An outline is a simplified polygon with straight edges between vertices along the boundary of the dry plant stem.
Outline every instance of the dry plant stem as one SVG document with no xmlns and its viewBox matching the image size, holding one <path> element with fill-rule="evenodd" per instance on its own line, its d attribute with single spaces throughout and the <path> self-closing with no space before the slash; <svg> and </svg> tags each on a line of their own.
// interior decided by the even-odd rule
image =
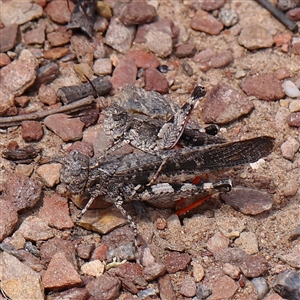
<svg viewBox="0 0 300 300">
<path fill-rule="evenodd" d="M 45 110 L 28 114 L 0 118 L 0 128 L 20 125 L 22 121 L 35 120 L 39 120 L 44 118 L 50 115 L 60 113 L 72 113 L 87 107 L 88 106 L 92 104 L 94 100 L 94 96 L 90 96 L 70 104 L 62 106 L 61 107 L 48 110 Z"/>
<path fill-rule="evenodd" d="M 296 23 L 288 18 L 283 12 L 278 9 L 271 3 L 267 0 L 256 0 L 257 4 L 258 3 L 267 10 L 279 21 L 284 25 L 290 30 L 295 33 L 299 32 L 298 31 L 298 27 Z"/>
</svg>

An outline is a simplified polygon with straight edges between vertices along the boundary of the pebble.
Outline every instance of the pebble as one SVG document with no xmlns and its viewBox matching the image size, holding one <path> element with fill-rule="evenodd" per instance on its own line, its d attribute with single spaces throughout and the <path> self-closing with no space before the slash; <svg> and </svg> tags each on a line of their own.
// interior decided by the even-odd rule
<svg viewBox="0 0 300 300">
<path fill-rule="evenodd" d="M 159 20 L 155 22 L 148 25 L 141 25 L 139 26 L 136 34 L 135 41 L 137 43 L 142 43 L 146 42 L 146 41 L 145 37 L 150 30 L 163 32 L 169 35 L 172 39 L 178 37 L 179 33 L 179 27 L 176 26 L 173 21 L 167 18 L 159 18 Z"/>
<path fill-rule="evenodd" d="M 89 294 L 87 289 L 85 288 L 72 288 L 57 294 L 56 292 L 56 296 L 52 295 L 51 298 L 51 300 L 60 300 L 64 299 L 81 300 L 88 299 L 90 295 Z"/>
<path fill-rule="evenodd" d="M 42 241 L 47 240 L 53 237 L 54 233 L 53 229 L 48 226 L 47 222 L 46 222 L 42 219 L 35 216 L 28 216 L 23 222 L 17 231 L 20 234 L 27 240 L 34 241 Z"/>
<path fill-rule="evenodd" d="M 155 263 L 155 259 L 151 252 L 149 247 L 146 247 L 142 252 L 142 256 L 140 260 L 141 260 L 141 264 L 145 267 L 153 265 Z"/>
<path fill-rule="evenodd" d="M 16 106 L 21 107 L 23 108 L 27 106 L 30 101 L 30 98 L 27 96 L 18 96 L 20 97 L 15 97 L 14 102 Z"/>
<path fill-rule="evenodd" d="M 298 6 L 299 4 L 298 0 L 278 0 L 277 3 L 277 8 L 283 11 L 286 11 L 294 8 Z"/>
<path fill-rule="evenodd" d="M 26 43 L 26 44 L 30 45 L 31 44 L 43 44 L 45 41 L 45 34 L 46 26 L 45 22 L 43 22 L 39 21 L 38 24 L 37 28 L 26 32 L 24 35 L 24 39 Z"/>
<path fill-rule="evenodd" d="M 221 199 L 228 205 L 232 206 L 236 210 L 241 212 L 246 215 L 257 215 L 263 212 L 271 209 L 274 202 L 273 197 L 269 194 L 265 192 L 258 190 L 242 187 L 235 187 L 228 193 L 221 195 Z"/>
<path fill-rule="evenodd" d="M 213 282 L 212 287 L 212 294 L 209 299 L 216 299 L 214 300 L 221 299 L 229 299 L 233 297 L 236 292 L 238 288 L 238 286 L 233 279 L 226 275 L 225 275 L 218 278 Z"/>
<path fill-rule="evenodd" d="M 279 69 L 275 71 L 275 76 L 280 80 L 281 80 L 291 77 L 291 72 L 285 67 L 281 68 L 279 68 Z"/>
<path fill-rule="evenodd" d="M 20 173 L 28 177 L 30 177 L 33 172 L 33 170 L 34 170 L 32 165 L 22 164 L 18 164 L 16 167 L 16 172 L 19 173 Z"/>
<path fill-rule="evenodd" d="M 0 16 L 1 22 L 6 26 L 10 26 L 8 25 L 15 24 L 20 25 L 42 16 L 43 12 L 43 8 L 40 6 L 34 3 L 28 2 L 11 1 L 7 2 L 2 2 L 0 12 Z"/>
<path fill-rule="evenodd" d="M 243 250 L 250 255 L 255 254 L 257 254 L 259 250 L 258 247 L 258 243 L 257 238 L 255 233 L 251 232 L 242 232 L 239 237 L 235 240 L 234 244 L 239 248 Z"/>
<path fill-rule="evenodd" d="M 135 26 L 125 26 L 118 18 L 114 17 L 112 17 L 110 21 L 110 23 L 105 36 L 105 43 L 113 48 L 123 54 L 125 54 L 130 50 L 135 34 Z"/>
<path fill-rule="evenodd" d="M 249 50 L 255 50 L 263 48 L 267 48 L 272 47 L 272 46 L 274 42 L 273 38 L 269 30 L 267 30 L 263 27 L 259 25 L 253 25 L 242 29 L 242 30 L 238 38 L 238 41 L 241 46 L 243 46 Z"/>
<path fill-rule="evenodd" d="M 36 70 L 36 80 L 33 87 L 38 88 L 43 84 L 48 84 L 52 82 L 57 77 L 59 73 L 59 69 L 58 64 L 57 64 L 53 62 L 50 63 L 45 65 Z"/>
<path fill-rule="evenodd" d="M 76 150 L 87 156 L 91 157 L 90 158 L 94 156 L 94 151 L 93 146 L 89 143 L 81 141 L 77 141 L 71 145 L 67 150 L 69 152 Z"/>
<path fill-rule="evenodd" d="M 278 100 L 284 98 L 285 94 L 281 85 L 281 81 L 277 79 L 275 75 L 271 73 L 266 73 L 264 74 L 257 75 L 252 76 L 248 76 L 242 81 L 241 86 L 242 90 L 249 96 L 254 96 L 261 100 L 271 101 Z"/>
<path fill-rule="evenodd" d="M 190 25 L 191 28 L 198 31 L 202 31 L 209 34 L 214 35 L 216 35 L 220 33 L 223 29 L 224 25 L 209 13 L 203 10 L 199 9 L 196 13 L 194 17 L 192 19 Z"/>
<path fill-rule="evenodd" d="M 264 298 L 269 291 L 269 286 L 265 278 L 261 277 L 259 277 L 251 280 L 251 281 L 255 288 L 257 292 L 257 296 L 258 300 L 260 300 Z"/>
<path fill-rule="evenodd" d="M 228 51 L 219 52 L 212 56 L 209 62 L 211 67 L 214 68 L 221 68 L 226 66 L 230 64 L 233 60 L 234 59 L 232 54 L 231 51 L 230 51 L 226 50 Z"/>
<path fill-rule="evenodd" d="M 215 259 L 230 263 L 239 267 L 244 275 L 249 278 L 253 278 L 261 276 L 266 273 L 268 269 L 268 265 L 266 260 L 261 254 L 255 255 L 249 255 L 244 251 L 238 248 L 227 248 L 229 249 L 222 250 L 215 255 Z"/>
<path fill-rule="evenodd" d="M 192 298 L 193 297 L 196 295 L 196 284 L 194 280 L 191 276 L 186 276 L 183 281 L 181 287 L 179 291 L 180 294 L 186 297 Z"/>
<path fill-rule="evenodd" d="M 215 253 L 219 251 L 224 248 L 226 248 L 229 246 L 230 240 L 224 236 L 225 235 L 217 231 L 207 242 L 207 248 L 210 252 Z"/>
<path fill-rule="evenodd" d="M 60 24 L 66 24 L 70 22 L 71 16 L 71 11 L 72 13 L 75 7 L 74 3 L 71 1 L 67 2 L 67 1 L 54 0 L 54 1 L 49 2 L 44 10 L 51 20 Z"/>
<path fill-rule="evenodd" d="M 282 33 L 284 34 L 279 34 L 274 37 L 275 46 L 278 47 L 280 47 L 284 45 L 285 44 L 289 45 L 290 44 L 291 44 L 292 39 L 292 35 L 288 33 Z"/>
<path fill-rule="evenodd" d="M 205 103 L 203 110 L 203 116 L 205 123 L 225 124 L 232 121 L 237 119 L 244 115 L 248 114 L 254 107 L 253 103 L 249 101 L 245 95 L 241 92 L 235 89 L 227 84 L 221 82 L 217 85 L 213 87 L 207 96 L 207 100 Z"/>
<path fill-rule="evenodd" d="M 202 299 L 200 300 L 204 299 L 203 300 L 209 297 L 212 293 L 212 292 L 207 286 L 203 284 L 199 284 L 197 290 L 197 294 L 196 292 L 197 299 Z"/>
<path fill-rule="evenodd" d="M 106 255 L 108 250 L 108 246 L 105 244 L 101 244 L 100 246 L 96 247 L 92 254 L 91 260 L 93 260 L 97 259 L 101 261 L 105 260 L 106 259 Z"/>
<path fill-rule="evenodd" d="M 2 79 L 0 85 L 0 93 L 1 98 L 0 107 L 0 115 L 5 113 L 10 110 L 13 105 L 13 95 L 16 96 L 22 95 L 24 91 L 34 83 L 36 76 L 35 67 L 36 69 L 36 60 L 29 50 L 23 50 L 20 55 L 19 59 L 14 61 L 1 69 L 0 72 L 0 76 Z"/>
<path fill-rule="evenodd" d="M 82 265 L 81 270 L 83 274 L 92 276 L 97 277 L 101 276 L 104 272 L 105 267 L 103 263 L 101 261 L 97 260 L 92 260 L 94 261 L 88 262 Z"/>
<path fill-rule="evenodd" d="M 215 51 L 209 48 L 202 50 L 201 52 L 196 54 L 193 59 L 196 62 L 209 62 L 210 60 L 216 53 Z"/>
<path fill-rule="evenodd" d="M 90 282 L 86 285 L 86 287 L 90 295 L 96 299 L 116 299 L 119 297 L 121 285 L 121 281 L 117 278 L 112 276 L 104 275 L 103 275 Z"/>
<path fill-rule="evenodd" d="M 293 113 L 294 112 L 299 112 L 300 110 L 300 100 L 294 100 L 290 102 L 289 105 L 289 111 Z"/>
<path fill-rule="evenodd" d="M 100 76 L 103 75 L 108 75 L 112 73 L 112 63 L 110 59 L 108 58 L 100 58 L 96 60 L 95 61 L 93 65 L 93 69 L 95 74 Z"/>
<path fill-rule="evenodd" d="M 52 163 L 50 164 L 44 164 L 38 167 L 37 169 L 37 173 L 41 178 L 44 183 L 49 187 L 53 187 L 57 184 L 58 184 L 60 180 L 60 176 L 61 164 L 57 163 Z"/>
<path fill-rule="evenodd" d="M 95 22 L 93 27 L 94 31 L 103 33 L 106 32 L 107 29 L 109 25 L 109 21 L 105 18 L 101 16 L 97 16 L 96 22 Z M 99 1 L 98 3 L 100 3 Z"/>
<path fill-rule="evenodd" d="M 150 30 L 146 35 L 145 37 L 146 41 L 146 47 L 157 55 L 163 58 L 167 57 L 172 54 L 173 46 L 173 42 L 171 36 L 165 32 L 159 31 Z"/>
<path fill-rule="evenodd" d="M 86 63 L 90 66 L 92 65 L 93 59 L 94 48 L 90 41 L 89 42 L 88 38 L 82 35 L 73 35 L 70 40 L 72 49 L 74 49 L 76 54 L 77 59 L 79 63 Z"/>
<path fill-rule="evenodd" d="M 39 89 L 38 95 L 39 97 L 39 101 L 43 103 L 44 104 L 49 105 L 49 106 L 54 104 L 56 103 L 58 99 L 56 93 L 50 86 L 45 86 L 47 85 L 42 84 Z"/>
<path fill-rule="evenodd" d="M 204 277 L 205 276 L 205 272 L 204 268 L 200 262 L 198 260 L 194 259 L 193 259 L 191 263 L 192 267 L 193 267 L 192 272 L 194 278 L 196 282 L 200 282 Z"/>
<path fill-rule="evenodd" d="M 2 199 L 0 199 L 0 212 L 1 216 L 0 221 L 0 241 L 1 241 L 12 233 L 18 221 L 18 214 L 16 209 L 14 205 L 10 202 L 6 200 Z"/>
<path fill-rule="evenodd" d="M 8 25 L 5 27 L 0 29 L 0 33 L 1 37 L 0 42 L 0 52 L 6 52 L 14 48 L 17 42 L 18 30 L 18 25 L 16 24 L 10 24 L 12 25 Z"/>
<path fill-rule="evenodd" d="M 29 208 L 34 207 L 41 198 L 42 192 L 41 184 L 38 180 L 26 177 L 25 175 L 16 173 L 11 173 L 8 178 L 5 184 L 5 199 L 10 202 L 15 206 L 18 211 Z"/>
<path fill-rule="evenodd" d="M 300 20 L 300 7 L 295 7 L 297 8 L 294 8 L 290 10 L 286 13 L 287 17 L 293 21 L 297 22 L 298 21 Z"/>
<path fill-rule="evenodd" d="M 172 252 L 171 253 L 167 255 L 164 262 L 168 273 L 173 274 L 180 270 L 185 270 L 190 262 L 191 260 L 190 256 L 186 253 Z"/>
<path fill-rule="evenodd" d="M 127 26 L 149 23 L 153 22 L 157 14 L 155 7 L 146 3 L 147 2 L 132 2 L 126 5 L 125 5 L 119 17 L 122 23 Z"/>
<path fill-rule="evenodd" d="M 176 300 L 177 298 L 173 287 L 171 282 L 171 278 L 170 275 L 166 274 L 158 279 L 158 284 L 160 296 L 160 299 Z"/>
<path fill-rule="evenodd" d="M 156 69 L 152 68 L 147 68 L 143 74 L 143 75 L 145 79 L 145 90 L 150 91 L 154 91 L 164 94 L 168 92 L 169 86 L 167 79 Z"/>
<path fill-rule="evenodd" d="M 297 140 L 291 137 L 287 137 L 289 138 L 281 145 L 281 148 L 282 156 L 287 159 L 292 160 L 293 160 L 294 157 L 296 153 L 299 149 L 300 144 L 299 143 Z"/>
<path fill-rule="evenodd" d="M 112 10 L 111 4 L 102 1 L 98 1 L 97 3 L 96 10 L 98 14 L 99 15 L 109 20 L 111 19 L 112 15 L 113 15 Z"/>
<path fill-rule="evenodd" d="M 272 284 L 273 289 L 282 297 L 286 299 L 295 299 L 295 300 L 300 298 L 300 276 L 297 272 L 296 270 L 288 270 L 283 272 L 282 272 L 276 276 Z"/>
<path fill-rule="evenodd" d="M 296 98 L 300 96 L 300 92 L 298 88 L 292 81 L 288 80 L 287 80 L 282 83 L 282 87 L 284 91 L 287 96 L 292 98 Z"/>
<path fill-rule="evenodd" d="M 239 19 L 238 15 L 237 14 L 234 10 L 230 9 L 223 10 L 222 9 L 218 15 L 219 20 L 223 23 L 224 26 L 229 27 L 230 27 L 238 23 Z"/>
<path fill-rule="evenodd" d="M 76 255 L 81 258 L 85 260 L 89 260 L 91 257 L 92 252 L 95 250 L 95 244 L 93 243 L 89 244 L 81 243 L 77 245 L 76 246 Z M 96 259 L 94 260 L 99 260 L 97 259 Z M 104 258 L 105 260 L 105 257 Z"/>
<path fill-rule="evenodd" d="M 82 283 L 81 278 L 74 266 L 68 260 L 63 252 L 59 252 L 54 255 L 49 264 L 42 278 L 42 282 L 45 288 L 51 290 L 61 290 L 70 288 L 78 285 Z"/>
<path fill-rule="evenodd" d="M 290 252 L 283 255 L 279 255 L 280 259 L 287 263 L 288 264 L 292 267 L 298 269 L 300 268 L 300 242 L 297 243 L 290 251 Z"/>
<path fill-rule="evenodd" d="M 68 200 L 56 194 L 53 195 L 48 197 L 44 197 L 43 201 L 43 205 L 39 212 L 39 217 L 48 222 L 49 225 L 54 227 L 58 229 L 66 229 L 71 228 L 75 225 L 74 224 L 70 217 L 69 209 L 68 204 Z"/>
<path fill-rule="evenodd" d="M 228 263 L 225 263 L 222 268 L 223 273 L 231 277 L 232 279 L 237 280 L 240 278 L 241 271 L 238 267 Z"/>
<path fill-rule="evenodd" d="M 36 121 L 24 121 L 21 123 L 22 131 L 22 138 L 27 142 L 39 141 L 42 138 L 44 134 L 42 126 L 40 122 Z"/>
<path fill-rule="evenodd" d="M 179 58 L 189 57 L 193 57 L 194 56 L 196 52 L 196 48 L 195 44 L 189 43 L 185 43 L 187 44 L 181 44 L 176 47 L 175 52 L 175 56 Z"/>
<path fill-rule="evenodd" d="M 1 273 L 1 288 L 6 296 L 10 299 L 27 299 L 44 300 L 44 289 L 41 283 L 40 275 L 24 263 L 20 262 L 17 258 L 11 255 L 4 251 L 2 255 L 3 260 L 2 261 L 3 268 Z"/>
<path fill-rule="evenodd" d="M 196 9 L 199 8 L 200 8 L 206 11 L 212 11 L 217 10 L 221 8 L 222 8 L 225 3 L 225 0 L 204 0 L 200 1 L 196 1 L 193 3 L 192 4 Z"/>
<path fill-rule="evenodd" d="M 79 64 L 74 64 L 74 66 L 73 66 L 75 71 L 80 78 L 82 82 L 87 82 L 87 81 L 86 77 L 91 78 L 93 76 L 94 72 L 90 65 L 87 63 L 81 63 Z"/>
<path fill-rule="evenodd" d="M 132 59 L 126 58 L 122 58 L 119 62 L 114 71 L 111 79 L 111 83 L 112 83 L 114 88 L 116 89 L 122 87 L 123 85 L 130 84 L 134 84 L 136 80 L 137 74 L 137 67 L 135 63 Z"/>
<path fill-rule="evenodd" d="M 48 240 L 43 243 L 40 247 L 40 253 L 41 261 L 44 265 L 48 265 L 55 254 L 63 252 L 68 261 L 72 263 L 76 267 L 77 263 L 75 255 L 75 248 L 74 243 L 70 240 L 65 240 L 58 237 L 54 237 L 54 238 Z"/>
<path fill-rule="evenodd" d="M 183 62 L 181 65 L 181 67 L 183 71 L 183 73 L 190 77 L 191 76 L 193 75 L 194 71 L 192 67 L 187 62 Z"/>
<path fill-rule="evenodd" d="M 134 296 L 131 298 L 126 297 L 125 300 L 133 300 L 144 299 L 142 300 L 147 299 L 149 299 L 149 297 L 154 296 L 156 296 L 156 291 L 152 288 L 148 288 L 148 289 L 140 291 L 137 293 L 137 298 L 135 298 L 136 296 Z"/>
<path fill-rule="evenodd" d="M 112 262 L 113 260 L 113 259 L 117 258 L 118 261 L 122 261 L 124 260 L 131 261 L 135 259 L 135 250 L 133 244 L 130 242 L 119 246 L 118 247 L 108 251 L 106 255 L 106 258 L 108 262 Z"/>
<path fill-rule="evenodd" d="M 87 211 L 83 216 L 78 223 L 81 227 L 98 232 L 102 234 L 106 234 L 114 229 L 127 223 L 127 221 L 125 217 L 117 210 L 113 210 L 109 209 L 101 209 L 99 210 L 95 209 Z"/>
<path fill-rule="evenodd" d="M 43 55 L 45 59 L 53 60 L 57 60 L 65 56 L 70 53 L 70 49 L 68 48 L 61 47 L 57 47 L 52 49 L 44 51 Z"/>
<path fill-rule="evenodd" d="M 166 272 L 166 268 L 164 264 L 154 262 L 152 265 L 146 266 L 143 270 L 143 277 L 149 282 L 153 281 L 154 280 L 159 277 L 163 276 Z"/>
<path fill-rule="evenodd" d="M 76 118 L 70 118 L 68 115 L 64 114 L 54 114 L 45 118 L 44 121 L 45 126 L 47 127 L 60 137 L 65 142 L 78 140 L 82 139 L 83 133 L 82 133 L 84 125 L 85 124 L 78 119 Z"/>
<path fill-rule="evenodd" d="M 94 59 L 105 58 L 107 57 L 107 53 L 105 44 L 101 42 L 100 41 L 95 39 L 95 41 L 94 39 L 92 46 L 93 44 L 94 51 L 93 53 Z"/>
<path fill-rule="evenodd" d="M 11 61 L 10 57 L 6 54 L 4 53 L 0 53 L 0 67 L 2 67 L 8 65 Z M 1 44 L 0 46 L 1 48 Z"/>
<path fill-rule="evenodd" d="M 150 53 L 145 50 L 131 50 L 133 51 L 128 52 L 126 56 L 127 57 L 133 60 L 138 68 L 155 68 L 159 67 L 160 63 L 158 59 L 151 53 Z"/>
<path fill-rule="evenodd" d="M 296 113 L 292 113 L 287 116 L 287 122 L 289 126 L 300 127 L 300 112 L 294 112 Z"/>
<path fill-rule="evenodd" d="M 69 30 L 65 32 L 58 31 L 52 32 L 47 34 L 47 39 L 50 43 L 52 47 L 55 47 L 64 45 L 70 42 L 70 40 L 72 36 L 72 32 L 73 31 Z"/>
</svg>

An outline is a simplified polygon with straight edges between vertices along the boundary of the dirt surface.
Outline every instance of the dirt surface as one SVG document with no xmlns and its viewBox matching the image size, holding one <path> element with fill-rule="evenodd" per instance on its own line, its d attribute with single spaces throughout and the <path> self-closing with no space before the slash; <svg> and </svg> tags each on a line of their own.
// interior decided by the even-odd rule
<svg viewBox="0 0 300 300">
<path fill-rule="evenodd" d="M 254 91 L 252 95 L 247 95 L 241 90 L 242 82 L 249 77 L 268 73 L 281 83 L 287 78 L 300 87 L 300 72 L 299 54 L 292 43 L 297 42 L 299 35 L 288 30 L 254 1 L 227 1 L 222 8 L 214 10 L 208 14 L 216 17 L 220 11 L 231 8 L 238 14 L 238 22 L 214 35 L 191 29 L 190 24 L 197 10 L 184 1 L 147 1 L 156 7 L 157 15 L 173 21 L 181 34 L 172 40 L 176 46 L 187 43 L 194 44 L 197 51 L 190 57 L 177 58 L 174 53 L 163 58 L 157 55 L 160 65 L 168 65 L 168 73 L 161 73 L 168 81 L 168 96 L 177 106 L 184 104 L 196 84 L 202 84 L 208 92 L 221 82 L 227 85 L 220 97 L 225 98 L 228 87 L 241 93 L 246 100 L 254 105 L 248 112 L 239 115 L 226 109 L 232 105 L 230 99 L 225 109 L 230 121 L 220 122 L 220 136 L 231 142 L 266 135 L 276 138 L 274 151 L 265 159 L 256 164 L 243 166 L 217 174 L 207 174 L 213 179 L 232 178 L 233 185 L 265 192 L 274 202 L 271 208 L 257 215 L 246 215 L 226 204 L 218 194 L 202 206 L 179 218 L 172 214 L 174 208 L 155 208 L 146 205 L 141 212 L 131 204 L 124 205 L 132 217 L 145 244 L 139 246 L 141 260 L 133 256 L 130 264 L 118 271 L 119 266 L 105 271 L 93 275 L 93 271 L 82 268 L 84 264 L 94 261 L 109 264 L 105 249 L 113 250 L 119 246 L 133 240 L 133 233 L 122 217 L 109 212 L 108 217 L 124 226 L 103 234 L 82 228 L 74 224 L 80 210 L 68 197 L 57 198 L 60 192 L 59 175 L 60 165 L 44 170 L 39 169 L 38 160 L 65 154 L 67 149 L 75 144 L 73 140 L 64 140 L 48 128 L 41 119 L 37 121 L 42 124 L 43 136 L 39 141 L 24 142 L 23 126 L 14 126 L 0 131 L 0 154 L 15 142 L 21 147 L 31 145 L 41 150 L 37 158 L 29 164 L 17 164 L 0 156 L 0 168 L 1 200 L 10 201 L 7 182 L 13 173 L 20 173 L 41 183 L 42 193 L 38 201 L 18 210 L 17 221 L 11 217 L 12 227 L 2 234 L 2 245 L 9 245 L 13 248 L 2 247 L 3 252 L 21 259 L 23 265 L 31 267 L 38 277 L 42 278 L 41 293 L 36 299 L 42 299 L 42 294 L 49 299 L 66 299 L 67 295 L 73 295 L 74 299 L 139 299 L 132 296 L 143 290 L 155 291 L 146 299 L 300 299 L 295 296 L 280 297 L 272 288 L 275 278 L 285 270 L 293 270 L 299 274 L 300 262 L 300 240 L 296 229 L 300 224 L 300 156 L 299 147 L 300 137 L 299 126 L 289 126 L 287 119 L 291 113 L 299 111 L 291 111 L 291 103 L 300 99 L 285 96 L 269 101 L 253 95 L 275 90 L 275 85 L 265 86 L 263 91 Z M 273 42 L 271 46 L 250 50 L 241 44 L 241 31 L 255 25 L 261 26 L 272 36 Z M 57 61 L 60 72 L 54 80 L 46 85 L 56 92 L 61 87 L 82 83 L 73 65 L 78 62 L 75 56 L 71 61 Z M 90 151 L 99 154 L 99 147 L 105 148 L 102 130 L 102 115 L 99 121 L 90 127 L 79 130 L 79 140 L 89 145 Z M 39 89 L 33 86 L 17 96 L 25 95 L 30 98 L 29 104 L 23 108 L 18 107 L 20 113 L 52 108 L 58 103 L 42 104 L 39 99 Z M 229 51 L 233 58 L 229 63 L 218 67 L 212 67 L 208 61 L 197 61 L 197 55 L 208 48 L 223 57 L 222 52 Z M 3 294 L 0 299 L 6 295 L 12 299 L 21 299 L 11 292 L 8 283 L 8 258 L 1 255 L 0 265 Z M 198 106 L 192 115 L 192 122 L 203 125 L 212 113 L 205 110 L 213 96 L 209 94 Z M 116 292 L 111 296 L 106 296 L 99 286 L 107 286 L 106 281 L 96 282 L 108 275 L 119 279 L 111 283 Z M 48 26 L 55 23 L 46 15 L 44 2 L 44 14 L 38 19 L 20 25 L 22 36 L 40 20 L 48 20 Z M 66 265 L 67 281 L 60 286 L 55 280 L 55 268 Z M 51 48 L 47 39 L 43 44 L 23 45 L 38 57 L 38 52 Z M 127 54 L 109 48 L 104 56 L 115 63 Z M 30 240 L 38 254 L 28 257 L 23 254 L 16 255 Z M 156 262 L 161 267 L 152 280 L 147 280 L 145 269 Z M 239 262 L 219 251 L 244 250 Z M 258 296 L 253 278 L 265 279 L 262 296 Z M 60 247 L 65 254 L 68 247 L 62 247 L 60 241 L 69 242 L 74 248 L 70 256 L 58 254 Z M 30 237 L 30 233 L 26 233 L 24 221 L 30 230 L 50 232 L 41 237 Z M 95 102 L 102 109 L 102 100 L 110 103 L 117 98 L 107 95 Z M 134 42 L 129 50 L 147 49 L 147 44 Z M 133 82 L 140 87 L 145 87 L 145 78 L 141 76 Z M 182 63 L 188 63 L 192 70 L 192 76 L 183 71 Z M 60 240 L 53 252 L 49 242 L 55 238 Z M 102 41 L 105 33 L 98 32 L 93 35 Z M 44 258 L 47 251 L 52 254 L 54 260 Z M 38 58 L 40 67 L 49 60 Z M 203 287 L 211 291 L 210 295 L 200 292 Z M 245 265 L 248 258 L 250 262 L 248 274 Z M 11 182 L 19 184 L 22 180 L 18 177 Z M 287 41 L 280 41 L 285 33 L 288 37 Z M 82 297 L 75 298 L 74 288 Z M 144 271 L 137 270 L 139 261 Z M 121 148 L 119 153 L 123 153 L 128 148 Z M 118 95 L 116 80 L 114 92 Z M 73 31 L 72 36 L 83 34 Z M 3 211 L 3 217 L 6 221 L 7 213 Z M 113 74 L 108 74 L 105 78 L 110 79 Z M 257 38 L 258 45 L 264 43 Z M 88 218 L 84 223 L 92 224 Z M 140 299 L 147 298 L 138 293 Z M 173 258 L 174 252 L 180 256 Z M 39 220 L 31 219 L 35 215 Z M 182 267 L 173 266 L 182 263 Z M 64 47 L 71 47 L 69 42 Z"/>
</svg>

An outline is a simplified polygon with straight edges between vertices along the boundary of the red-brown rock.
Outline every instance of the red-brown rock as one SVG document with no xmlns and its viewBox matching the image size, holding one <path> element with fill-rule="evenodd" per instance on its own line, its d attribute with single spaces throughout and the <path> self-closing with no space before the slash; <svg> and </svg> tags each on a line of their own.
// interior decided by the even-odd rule
<svg viewBox="0 0 300 300">
<path fill-rule="evenodd" d="M 60 290 L 70 288 L 76 286 L 82 282 L 81 278 L 77 271 L 74 267 L 66 258 L 64 252 L 57 252 L 53 257 L 50 262 L 48 267 L 42 279 L 43 284 L 45 288 L 52 290 Z"/>
<path fill-rule="evenodd" d="M 43 202 L 43 206 L 40 211 L 39 213 L 39 217 L 43 219 L 49 223 L 49 225 L 59 229 L 73 228 L 74 224 L 70 217 L 67 199 L 55 194 L 52 196 L 48 197 L 44 197 Z"/>
<path fill-rule="evenodd" d="M 24 121 L 21 123 L 22 129 L 22 138 L 27 142 L 37 141 L 41 139 L 43 136 L 43 129 L 41 123 L 37 121 Z"/>
<path fill-rule="evenodd" d="M 1 199 L 0 200 L 0 242 L 6 237 L 10 235 L 15 227 L 18 221 L 18 216 L 17 211 L 14 205 L 8 201 Z"/>
<path fill-rule="evenodd" d="M 287 122 L 289 126 L 300 127 L 300 112 L 297 112 L 289 114 L 287 118 Z"/>
<path fill-rule="evenodd" d="M 41 186 L 40 182 L 35 179 L 31 179 L 24 175 L 19 173 L 13 173 L 8 176 L 8 179 L 5 184 L 5 198 L 12 203 L 13 203 L 18 211 L 24 209 L 33 207 L 39 200 L 41 196 L 42 192 Z"/>
<path fill-rule="evenodd" d="M 45 11 L 48 16 L 55 22 L 59 23 L 60 24 L 65 24 L 69 22 L 71 17 L 71 13 L 72 13 L 75 7 L 74 3 L 71 1 L 67 2 L 67 1 L 56 0 L 54 1 L 49 2 L 44 11 Z"/>
<path fill-rule="evenodd" d="M 122 87 L 123 85 L 130 84 L 134 84 L 136 80 L 137 74 L 137 67 L 135 63 L 132 59 L 126 58 L 120 60 L 113 73 L 113 75 L 111 81 L 112 84 L 115 89 Z"/>
<path fill-rule="evenodd" d="M 212 35 L 216 35 L 220 33 L 222 30 L 224 26 L 223 24 L 210 14 L 203 10 L 199 9 L 191 21 L 190 25 L 194 30 L 201 31 L 205 32 Z"/>
<path fill-rule="evenodd" d="M 168 274 L 169 273 L 173 274 L 180 270 L 182 270 L 186 269 L 191 259 L 189 255 L 187 253 L 171 252 L 165 259 L 165 263 Z"/>
<path fill-rule="evenodd" d="M 128 52 L 126 56 L 127 57 L 133 60 L 138 68 L 152 68 L 156 69 L 160 64 L 159 60 L 151 53 L 148 52 L 144 50 L 134 50 L 129 52 Z"/>
<path fill-rule="evenodd" d="M 145 89 L 149 91 L 151 90 L 156 91 L 163 94 L 168 92 L 169 86 L 167 79 L 165 78 L 163 74 L 161 74 L 158 70 L 151 68 L 150 68 L 146 70 L 145 71 L 143 74 L 146 83 L 145 88 Z"/>
<path fill-rule="evenodd" d="M 285 94 L 281 85 L 281 81 L 277 79 L 275 75 L 270 73 L 262 74 L 255 76 L 248 76 L 242 81 L 241 86 L 242 90 L 249 96 L 254 96 L 258 98 L 258 99 L 270 101 L 277 100 L 284 98 Z"/>
</svg>

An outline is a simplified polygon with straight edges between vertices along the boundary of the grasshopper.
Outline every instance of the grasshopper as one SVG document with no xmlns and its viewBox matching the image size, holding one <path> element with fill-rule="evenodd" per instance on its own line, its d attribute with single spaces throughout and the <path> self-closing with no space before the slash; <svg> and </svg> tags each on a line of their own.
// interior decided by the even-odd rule
<svg viewBox="0 0 300 300">
<path fill-rule="evenodd" d="M 114 204 L 126 217 L 136 233 L 136 226 L 122 206 L 124 202 L 134 201 L 146 201 L 152 203 L 164 203 L 178 200 L 183 197 L 187 198 L 196 195 L 200 196 L 205 193 L 222 192 L 230 191 L 232 185 L 230 179 L 214 183 L 191 184 L 190 180 L 194 177 L 210 171 L 221 170 L 248 163 L 252 163 L 270 154 L 274 146 L 274 138 L 263 136 L 242 141 L 190 148 L 163 150 L 158 151 L 158 155 L 153 155 L 149 153 L 132 153 L 121 155 L 111 155 L 91 159 L 77 151 L 72 151 L 64 159 L 61 174 L 61 181 L 72 195 L 80 195 L 87 194 L 90 199 L 82 211 L 80 217 L 85 213 L 96 197 L 100 196 L 106 201 Z M 157 176 L 155 184 L 151 183 L 154 176 Z M 161 170 L 157 175 L 157 169 Z"/>
</svg>

